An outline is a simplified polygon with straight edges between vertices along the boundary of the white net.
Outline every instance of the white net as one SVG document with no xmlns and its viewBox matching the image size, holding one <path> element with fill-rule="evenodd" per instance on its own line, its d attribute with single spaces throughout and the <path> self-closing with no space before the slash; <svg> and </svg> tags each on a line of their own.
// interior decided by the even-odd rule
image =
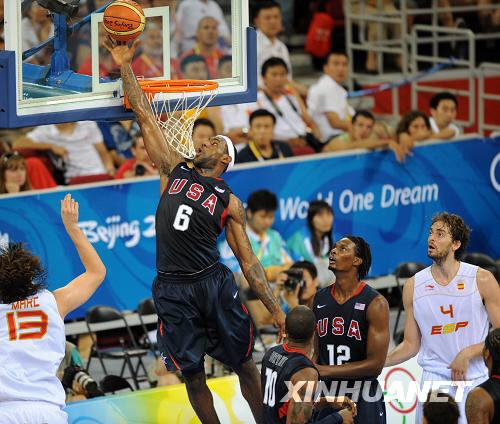
<svg viewBox="0 0 500 424">
<path fill-rule="evenodd" d="M 188 159 L 193 159 L 195 155 L 195 150 L 192 138 L 193 127 L 195 120 L 199 117 L 203 110 L 217 94 L 217 86 L 198 91 L 180 92 L 153 93 L 145 90 L 146 95 L 160 127 L 164 131 L 168 144 L 184 157 Z"/>
</svg>

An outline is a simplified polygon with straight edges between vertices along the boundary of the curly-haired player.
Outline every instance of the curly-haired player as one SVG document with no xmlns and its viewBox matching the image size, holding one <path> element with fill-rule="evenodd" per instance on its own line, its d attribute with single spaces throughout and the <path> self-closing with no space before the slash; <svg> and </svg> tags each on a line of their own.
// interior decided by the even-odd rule
<svg viewBox="0 0 500 424">
<path fill-rule="evenodd" d="M 389 345 L 389 305 L 385 298 L 363 281 L 371 267 L 371 253 L 369 245 L 363 238 L 355 236 L 347 236 L 336 242 L 329 255 L 329 269 L 336 275 L 335 283 L 317 292 L 312 305 L 317 324 L 317 349 L 318 353 L 317 368 L 331 395 L 349 395 L 359 406 L 353 423 L 386 423 L 385 405 L 382 391 L 378 383 L 377 378 L 383 368 L 385 358 Z M 332 394 L 335 384 L 340 391 Z M 321 419 L 324 409 L 316 419 Z"/>
<path fill-rule="evenodd" d="M 65 392 L 56 372 L 65 354 L 65 338 L 64 317 L 70 312 L 86 302 L 99 286 L 105 277 L 106 270 L 97 253 L 78 226 L 78 203 L 68 194 L 61 202 L 61 214 L 65 229 L 75 246 L 85 269 L 83 273 L 61 288 L 51 292 L 46 289 L 44 269 L 39 258 L 35 256 L 20 243 L 12 243 L 0 250 L 0 423 L 49 423 L 54 424 L 67 423 L 67 415 L 63 410 L 65 403 Z"/>
</svg>

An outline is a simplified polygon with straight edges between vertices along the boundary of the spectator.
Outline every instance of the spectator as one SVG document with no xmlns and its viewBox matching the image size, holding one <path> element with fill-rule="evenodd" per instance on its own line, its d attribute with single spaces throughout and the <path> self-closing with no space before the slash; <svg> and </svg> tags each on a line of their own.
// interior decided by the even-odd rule
<svg viewBox="0 0 500 424">
<path fill-rule="evenodd" d="M 396 131 L 397 143 L 394 147 L 394 151 L 399 162 L 404 162 L 407 155 L 411 154 L 411 152 L 416 142 L 424 141 L 431 138 L 433 134 L 430 125 L 429 118 L 423 113 L 419 111 L 411 111 L 403 116 L 398 124 Z"/>
<path fill-rule="evenodd" d="M 101 396 L 105 395 L 99 388 L 97 384 L 85 370 L 85 366 L 78 350 L 76 346 L 66 340 L 65 349 L 65 355 L 56 373 L 66 392 L 66 402 L 73 402 Z"/>
<path fill-rule="evenodd" d="M 481 10 L 478 13 L 481 26 L 484 32 L 492 31 L 497 31 L 500 27 L 500 8 L 495 8 L 497 9 Z M 491 5 L 496 0 L 478 0 L 478 5 Z"/>
<path fill-rule="evenodd" d="M 362 148 L 365 149 L 373 149 L 387 146 L 390 142 L 388 131 L 380 124 L 382 134 L 378 134 L 377 134 L 375 118 L 372 113 L 366 110 L 361 110 L 356 112 L 352 120 L 352 129 L 351 133 L 343 133 L 335 137 L 323 148 L 322 152 L 330 152 Z"/>
<path fill-rule="evenodd" d="M 281 9 L 280 4 L 273 0 L 265 0 L 259 2 L 254 5 L 254 25 L 257 31 L 257 69 L 259 81 L 259 86 L 263 87 L 262 72 L 262 67 L 265 61 L 273 57 L 279 57 L 286 63 L 288 80 L 287 83 L 302 96 L 307 96 L 307 87 L 298 83 L 292 79 L 292 68 L 288 49 L 284 43 L 277 37 L 283 31 Z"/>
<path fill-rule="evenodd" d="M 180 67 L 181 73 L 183 78 L 185 79 L 208 80 L 209 76 L 207 64 L 202 56 L 193 54 L 193 55 L 186 56 L 181 60 Z"/>
<path fill-rule="evenodd" d="M 117 80 L 120 76 L 120 72 L 111 55 L 107 49 L 103 45 L 104 40 L 108 37 L 107 33 L 101 25 L 98 30 L 99 44 L 99 56 L 98 54 L 99 62 L 98 64 L 99 68 L 99 76 L 105 80 Z M 91 76 L 92 74 L 92 58 L 91 51 L 90 48 L 88 54 L 82 62 L 78 69 L 78 73 Z"/>
<path fill-rule="evenodd" d="M 54 35 L 53 25 L 48 10 L 39 5 L 37 2 L 32 2 L 27 11 L 26 16 L 22 18 L 21 24 L 22 44 L 23 51 L 29 50 Z M 50 63 L 50 55 L 49 51 L 46 47 L 27 60 L 28 62 L 42 65 L 46 65 Z"/>
<path fill-rule="evenodd" d="M 17 152 L 9 152 L 4 154 L 0 158 L 0 194 L 7 194 L 16 193 L 24 191 L 28 191 L 32 189 L 30 182 L 27 176 L 27 168 L 25 159 Z"/>
<path fill-rule="evenodd" d="M 180 40 L 180 30 L 177 17 L 177 0 L 147 0 L 147 3 L 144 3 L 142 7 L 144 8 L 155 7 L 160 7 L 169 6 L 169 20 L 170 42 L 170 54 L 171 58 L 179 56 Z M 108 0 L 104 0 L 107 2 Z"/>
<path fill-rule="evenodd" d="M 328 264 L 329 253 L 333 246 L 333 236 L 334 214 L 332 207 L 326 202 L 321 199 L 310 202 L 307 215 L 307 227 L 303 227 L 292 235 L 288 240 L 286 246 L 291 255 L 294 260 L 305 260 L 314 263 L 318 271 L 320 287 L 324 287 L 330 284 L 334 278 L 333 273 L 328 269 L 329 263 Z"/>
<path fill-rule="evenodd" d="M 210 16 L 216 19 L 219 24 L 219 30 L 224 44 L 230 47 L 230 30 L 226 22 L 221 7 L 213 0 L 183 0 L 179 5 L 177 11 L 177 18 L 180 34 L 180 54 L 194 47 L 197 27 L 200 20 L 206 16 Z"/>
<path fill-rule="evenodd" d="M 276 281 L 276 287 L 274 291 L 274 296 L 282 301 L 282 308 L 286 314 L 297 305 L 305 305 L 312 309 L 312 302 L 318 288 L 318 273 L 316 267 L 312 262 L 304 260 L 295 262 L 288 270 L 279 274 Z"/>
<path fill-rule="evenodd" d="M 211 120 L 204 118 L 199 118 L 194 122 L 193 126 L 192 139 L 195 146 L 199 146 L 204 142 L 209 140 L 209 139 L 217 134 L 215 126 Z"/>
<path fill-rule="evenodd" d="M 122 178 L 129 178 L 143 176 L 154 176 L 158 175 L 157 169 L 153 166 L 146 150 L 142 134 L 139 131 L 134 137 L 132 144 L 132 153 L 134 157 L 124 162 L 120 167 L 116 173 L 115 178 L 119 179 Z"/>
<path fill-rule="evenodd" d="M 297 147 L 304 147 L 308 145 L 307 138 L 309 133 L 313 134 L 315 137 L 319 137 L 319 130 L 307 112 L 305 105 L 300 97 L 286 88 L 288 67 L 283 59 L 276 57 L 272 57 L 264 62 L 261 71 L 264 83 L 263 89 L 258 92 L 257 99 L 257 103 L 258 107 L 268 110 L 274 114 L 276 118 L 276 123 L 274 133 L 274 139 L 288 142 L 292 148 Z"/>
<path fill-rule="evenodd" d="M 377 14 L 393 14 L 398 13 L 398 10 L 396 9 L 392 0 L 351 0 L 351 9 L 354 14 L 372 15 Z M 399 23 L 383 24 L 379 34 L 379 23 L 375 21 L 364 21 L 367 28 L 367 41 L 370 43 L 375 43 L 379 41 L 381 35 L 383 40 L 390 39 L 400 39 L 401 35 L 401 27 Z M 366 59 L 365 68 L 367 72 L 378 72 L 376 51 L 368 50 Z M 401 57 L 398 56 L 397 61 L 397 65 L 401 70 Z M 380 1 L 380 9 L 377 3 Z"/>
<path fill-rule="evenodd" d="M 216 19 L 210 16 L 206 16 L 199 21 L 196 33 L 196 42 L 193 48 L 186 51 L 182 57 L 193 55 L 198 55 L 203 57 L 208 68 L 209 78 L 214 79 L 218 78 L 218 61 L 224 56 L 224 52 L 218 48 L 219 31 L 218 28 L 219 23 Z"/>
<path fill-rule="evenodd" d="M 66 181 L 74 177 L 79 176 L 94 175 L 106 173 L 114 175 L 115 171 L 112 159 L 105 146 L 102 140 L 102 135 L 95 122 L 89 121 L 82 121 L 59 124 L 53 124 L 36 127 L 25 136 L 16 140 L 14 144 L 14 148 L 24 148 L 48 151 L 51 151 L 60 156 L 65 158 L 67 167 L 65 175 Z"/>
<path fill-rule="evenodd" d="M 459 409 L 454 399 L 447 393 L 434 391 L 429 393 L 427 400 L 423 407 L 423 417 L 422 424 L 458 424 L 460 415 Z"/>
<path fill-rule="evenodd" d="M 233 142 L 237 150 L 239 151 L 245 147 L 248 142 L 248 136 L 249 118 L 252 108 L 256 108 L 254 103 L 239 103 L 237 104 L 224 105 L 219 107 L 220 114 L 220 118 L 223 128 L 223 133 L 229 137 Z M 218 73 L 218 79 L 228 78 L 232 78 L 232 56 L 226 55 L 219 60 Z"/>
<path fill-rule="evenodd" d="M 264 109 L 256 109 L 250 116 L 249 144 L 244 149 L 240 151 L 237 157 L 237 162 L 240 163 L 269 160 L 272 159 L 283 159 L 294 155 L 288 144 L 283 142 L 273 141 L 273 136 L 276 119 L 272 113 Z"/>
<path fill-rule="evenodd" d="M 275 194 L 267 190 L 259 190 L 250 194 L 248 198 L 246 211 L 247 219 L 247 232 L 253 251 L 258 258 L 264 268 L 269 281 L 274 281 L 280 272 L 288 268 L 291 263 L 291 259 L 284 247 L 284 243 L 280 234 L 275 230 L 271 228 L 274 222 L 276 212 L 278 205 Z M 239 272 L 239 266 L 237 261 L 226 242 L 219 245 L 222 262 L 234 272 Z"/>
<path fill-rule="evenodd" d="M 257 70 L 259 77 L 263 74 L 261 72 L 264 62 L 273 57 L 279 57 L 286 63 L 288 78 L 292 80 L 292 68 L 289 53 L 286 46 L 278 37 L 283 28 L 282 26 L 281 7 L 275 0 L 264 0 L 255 4 L 254 15 L 254 24 L 257 31 Z M 264 83 L 260 78 L 259 84 L 261 87 Z"/>
<path fill-rule="evenodd" d="M 460 135 L 460 128 L 452 122 L 455 120 L 458 105 L 457 98 L 452 94 L 448 92 L 442 92 L 433 96 L 430 101 L 430 107 L 431 117 L 429 120 L 431 128 L 437 138 L 442 139 L 449 139 L 454 138 Z"/>
<path fill-rule="evenodd" d="M 137 76 L 142 76 L 146 78 L 160 77 L 164 75 L 163 58 L 163 36 L 161 27 L 157 22 L 148 20 L 148 24 L 146 26 L 141 38 L 142 41 L 141 46 L 142 53 L 132 61 L 132 69 Z"/>
<path fill-rule="evenodd" d="M 354 109 L 347 103 L 347 92 L 342 85 L 346 80 L 348 76 L 348 56 L 343 52 L 332 52 L 327 57 L 323 69 L 324 74 L 309 90 L 307 101 L 309 112 L 318 126 L 320 133 L 320 139 L 325 143 L 344 132 L 350 132 L 352 128 L 351 125 L 351 118 L 354 114 Z"/>
<path fill-rule="evenodd" d="M 133 123 L 132 121 L 96 121 L 97 125 L 102 135 L 104 143 L 113 160 L 114 166 L 119 167 L 129 159 L 133 158 L 132 150 L 133 138 L 131 133 L 138 131 L 138 125 Z"/>
</svg>

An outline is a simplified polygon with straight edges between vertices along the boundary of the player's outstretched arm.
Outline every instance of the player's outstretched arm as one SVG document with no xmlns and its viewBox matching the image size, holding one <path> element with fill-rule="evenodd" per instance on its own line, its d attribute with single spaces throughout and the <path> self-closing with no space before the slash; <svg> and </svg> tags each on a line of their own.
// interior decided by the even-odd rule
<svg viewBox="0 0 500 424">
<path fill-rule="evenodd" d="M 163 132 L 158 125 L 148 100 L 145 94 L 141 88 L 133 71 L 131 64 L 135 52 L 140 40 L 135 40 L 130 47 L 125 43 L 120 44 L 109 36 L 104 43 L 104 47 L 110 52 L 115 62 L 120 68 L 124 91 L 127 95 L 130 104 L 135 114 L 143 136 L 145 146 L 149 156 L 152 161 L 160 171 L 160 175 L 169 176 L 171 171 L 182 160 L 181 156 L 174 149 L 170 148 Z"/>
<path fill-rule="evenodd" d="M 404 330 L 404 340 L 392 351 L 388 354 L 385 363 L 385 367 L 399 364 L 415 356 L 418 352 L 420 348 L 421 336 L 420 330 L 414 317 L 413 308 L 413 294 L 415 279 L 414 281 L 414 276 L 406 281 L 403 290 L 403 301 L 406 314 L 406 318 Z"/>
<path fill-rule="evenodd" d="M 245 210 L 240 200 L 235 196 L 231 194 L 230 198 L 227 223 L 226 228 L 226 238 L 228 243 L 239 262 L 240 266 L 245 277 L 253 291 L 262 302 L 272 315 L 276 323 L 280 329 L 280 337 L 284 337 L 285 316 L 272 292 L 267 280 L 264 269 L 253 252 L 246 231 Z"/>
<path fill-rule="evenodd" d="M 481 387 L 475 387 L 468 395 L 465 408 L 466 416 L 468 424 L 488 424 L 493 422 L 494 410 L 494 402 L 490 395 Z"/>
<path fill-rule="evenodd" d="M 61 215 L 64 226 L 76 249 L 86 271 L 74 279 L 64 287 L 54 291 L 54 294 L 60 315 L 64 318 L 68 313 L 80 306 L 87 301 L 101 284 L 106 274 L 106 268 L 95 250 L 78 225 L 78 204 L 68 193 L 61 202 Z"/>
</svg>

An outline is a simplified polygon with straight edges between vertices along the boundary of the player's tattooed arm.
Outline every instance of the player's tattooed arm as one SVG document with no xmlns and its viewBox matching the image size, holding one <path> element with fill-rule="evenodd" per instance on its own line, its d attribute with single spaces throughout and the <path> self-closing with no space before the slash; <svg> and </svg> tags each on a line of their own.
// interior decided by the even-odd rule
<svg viewBox="0 0 500 424">
<path fill-rule="evenodd" d="M 236 196 L 231 195 L 230 199 L 226 232 L 226 236 L 228 243 L 239 262 L 241 268 L 244 275 L 252 289 L 272 315 L 282 310 L 281 309 L 267 281 L 264 269 L 253 252 L 251 245 L 246 232 L 246 222 L 244 206 Z"/>
<path fill-rule="evenodd" d="M 127 95 L 130 104 L 135 114 L 142 133 L 146 149 L 150 158 L 160 171 L 160 175 L 168 176 L 173 168 L 182 160 L 181 156 L 173 149 L 169 147 L 168 143 L 163 132 L 158 125 L 148 100 L 145 94 L 141 88 L 133 71 L 131 64 L 134 54 L 138 44 L 137 40 L 130 46 L 126 44 L 120 44 L 109 37 L 104 43 L 104 47 L 110 52 L 115 62 L 120 68 L 124 91 Z"/>
<path fill-rule="evenodd" d="M 468 424 L 487 424 L 493 421 L 494 407 L 493 401 L 489 395 L 484 389 L 477 387 L 472 390 L 467 397 L 465 411 Z"/>
<path fill-rule="evenodd" d="M 318 372 L 313 368 L 303 368 L 294 374 L 291 378 L 292 387 L 297 387 L 301 385 L 294 396 L 290 399 L 287 414 L 286 424 L 306 423 L 310 421 L 314 408 L 314 402 L 316 387 L 318 380 Z"/>
</svg>

